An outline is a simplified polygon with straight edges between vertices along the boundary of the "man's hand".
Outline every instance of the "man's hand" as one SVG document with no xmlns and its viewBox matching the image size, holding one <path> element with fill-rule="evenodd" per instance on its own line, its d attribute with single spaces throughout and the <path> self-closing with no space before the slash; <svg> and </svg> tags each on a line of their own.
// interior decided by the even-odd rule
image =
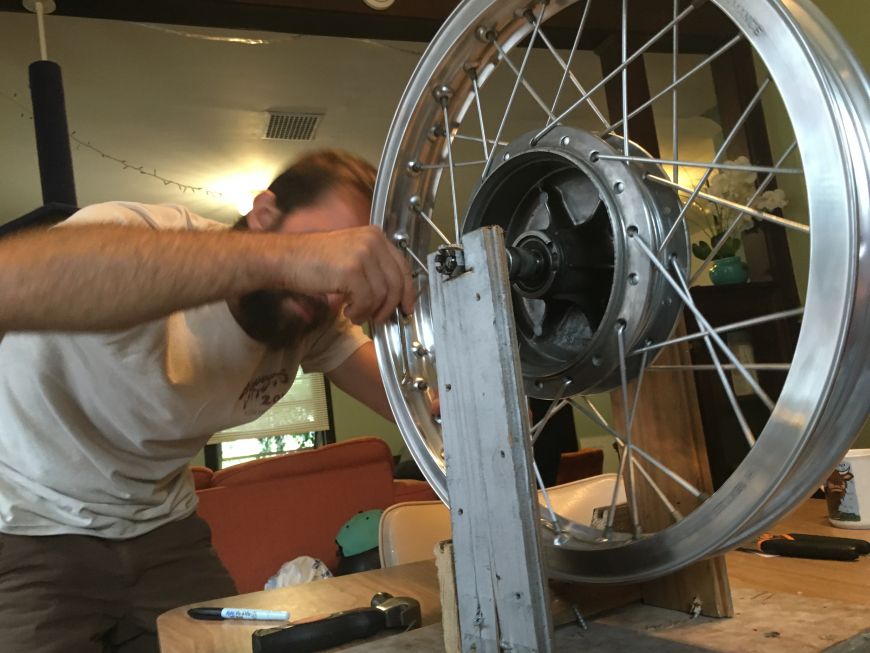
<svg viewBox="0 0 870 653">
<path fill-rule="evenodd" d="M 309 295 L 338 294 L 346 305 L 344 314 L 356 324 L 371 320 L 380 323 L 388 319 L 398 305 L 406 315 L 412 311 L 415 299 L 410 266 L 399 250 L 389 242 L 381 229 L 371 225 L 337 231 L 281 235 L 269 234 L 264 237 L 280 239 L 279 246 L 284 248 L 280 255 L 278 270 L 280 287 Z"/>
</svg>

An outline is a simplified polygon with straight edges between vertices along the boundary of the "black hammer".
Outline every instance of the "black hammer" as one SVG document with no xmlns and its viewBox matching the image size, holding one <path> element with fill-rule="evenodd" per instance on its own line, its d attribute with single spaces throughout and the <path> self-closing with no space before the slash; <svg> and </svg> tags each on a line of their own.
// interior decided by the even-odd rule
<svg viewBox="0 0 870 653">
<path fill-rule="evenodd" d="M 253 653 L 311 653 L 334 647 L 353 640 L 370 637 L 386 629 L 398 629 L 407 630 L 419 627 L 421 619 L 420 603 L 411 597 L 394 597 L 385 593 L 379 593 L 372 598 L 371 606 L 334 613 L 322 619 L 280 627 L 255 630 L 252 636 Z"/>
</svg>

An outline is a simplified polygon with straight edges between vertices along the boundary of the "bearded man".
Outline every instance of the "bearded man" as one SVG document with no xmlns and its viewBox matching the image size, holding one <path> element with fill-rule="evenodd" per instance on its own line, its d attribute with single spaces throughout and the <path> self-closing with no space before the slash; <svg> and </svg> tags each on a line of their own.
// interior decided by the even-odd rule
<svg viewBox="0 0 870 653">
<path fill-rule="evenodd" d="M 377 367 L 373 345 L 353 321 L 383 321 L 399 307 L 409 312 L 414 299 L 408 263 L 377 229 L 367 226 L 375 171 L 368 163 L 346 153 L 327 151 L 306 155 L 283 173 L 255 201 L 252 211 L 231 230 L 179 207 L 116 202 L 85 207 L 54 230 L 95 229 L 95 233 L 133 242 L 149 229 L 169 233 L 159 255 L 172 259 L 173 234 L 208 249 L 202 258 L 222 261 L 222 243 L 257 248 L 278 280 L 247 293 L 147 321 L 126 328 L 88 332 L 7 332 L 0 342 L 0 641 L 7 651 L 157 651 L 155 617 L 174 606 L 235 594 L 233 583 L 211 546 L 208 526 L 195 515 L 196 497 L 188 464 L 213 433 L 257 418 L 288 390 L 299 368 L 326 373 L 331 381 L 384 416 L 391 417 Z M 97 286 L 116 272 L 129 281 L 140 276 L 149 293 L 185 294 L 192 275 L 154 280 L 160 266 L 129 269 L 142 261 L 100 256 L 88 271 Z M 213 277 L 215 285 L 252 272 L 222 268 Z M 193 241 L 181 237 L 190 231 L 214 232 L 216 236 Z M 135 313 L 136 298 L 118 296 L 117 301 Z"/>
</svg>

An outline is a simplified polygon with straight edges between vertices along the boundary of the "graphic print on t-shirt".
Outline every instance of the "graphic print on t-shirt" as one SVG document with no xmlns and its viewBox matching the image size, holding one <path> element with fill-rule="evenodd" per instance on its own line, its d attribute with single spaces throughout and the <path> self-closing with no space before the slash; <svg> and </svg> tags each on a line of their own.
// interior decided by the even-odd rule
<svg viewBox="0 0 870 653">
<path fill-rule="evenodd" d="M 256 378 L 249 383 L 242 392 L 238 400 L 241 409 L 245 414 L 258 416 L 280 400 L 289 389 L 292 379 L 285 369 L 278 372 L 265 375 Z"/>
</svg>

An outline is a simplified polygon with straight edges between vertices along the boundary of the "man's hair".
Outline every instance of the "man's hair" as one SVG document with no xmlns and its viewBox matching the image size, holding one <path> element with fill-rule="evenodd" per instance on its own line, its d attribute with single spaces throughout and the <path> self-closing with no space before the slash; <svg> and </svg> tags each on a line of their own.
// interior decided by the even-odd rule
<svg viewBox="0 0 870 653">
<path fill-rule="evenodd" d="M 283 214 L 314 204 L 328 192 L 339 189 L 354 189 L 370 202 L 372 198 L 376 174 L 376 169 L 370 163 L 359 157 L 341 150 L 319 150 L 305 154 L 274 180 L 268 189 L 276 196 L 276 204 Z"/>
</svg>

